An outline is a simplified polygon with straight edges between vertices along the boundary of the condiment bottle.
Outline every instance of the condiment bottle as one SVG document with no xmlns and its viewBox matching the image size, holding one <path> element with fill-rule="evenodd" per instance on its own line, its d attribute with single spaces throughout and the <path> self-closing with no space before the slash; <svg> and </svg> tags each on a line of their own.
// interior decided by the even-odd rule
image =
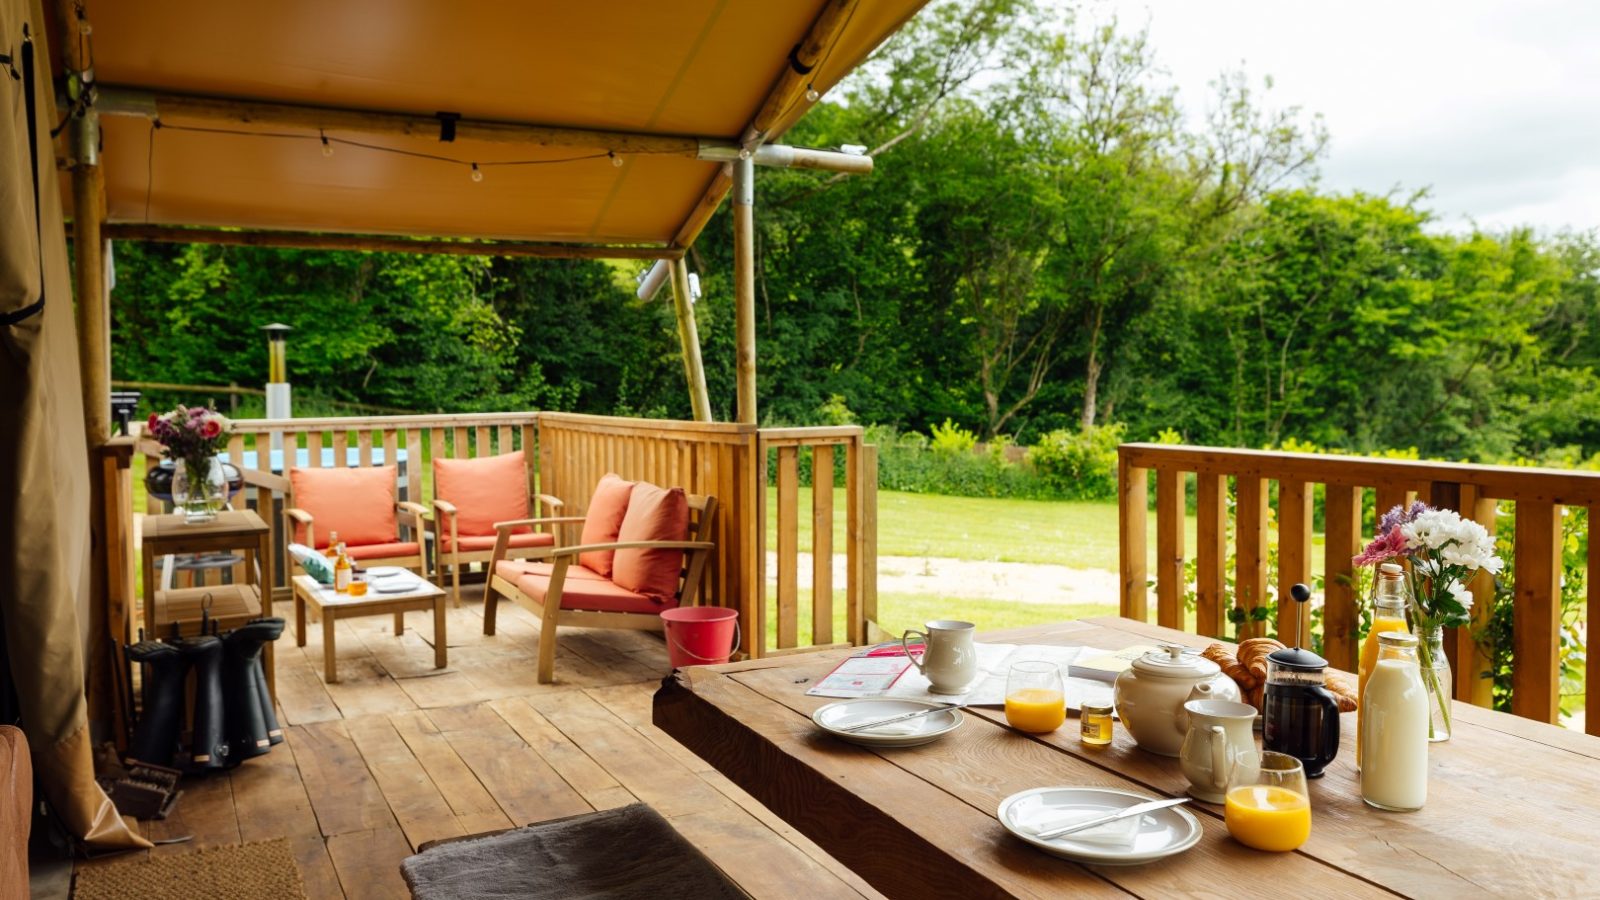
<svg viewBox="0 0 1600 900">
<path fill-rule="evenodd" d="M 1379 655 L 1378 636 L 1385 632 L 1409 632 L 1406 617 L 1409 594 L 1402 566 L 1392 563 L 1384 563 L 1379 568 L 1373 620 L 1364 640 L 1359 660 L 1357 703 L 1364 697 L 1368 680 Z M 1358 733 L 1356 762 L 1359 770 L 1362 757 L 1362 741 L 1360 736 L 1366 717 L 1359 708 L 1357 714 Z"/>
<path fill-rule="evenodd" d="M 330 531 L 326 557 L 331 563 L 336 561 L 340 542 L 336 531 Z"/>
<path fill-rule="evenodd" d="M 337 593 L 347 593 L 352 580 L 353 570 L 352 562 L 347 554 L 345 545 L 341 543 L 336 546 L 336 558 L 334 564 L 334 588 Z"/>
<path fill-rule="evenodd" d="M 1093 746 L 1104 746 L 1112 743 L 1113 727 L 1112 707 L 1108 705 L 1097 705 L 1085 703 L 1080 708 L 1080 732 L 1082 744 Z"/>
<path fill-rule="evenodd" d="M 1385 810 L 1408 811 L 1423 807 L 1427 794 L 1429 708 L 1426 690 L 1421 678 L 1417 649 L 1418 637 L 1405 632 L 1391 631 L 1379 634 L 1379 654 L 1361 699 L 1362 725 L 1359 738 L 1362 747 L 1361 792 L 1366 804 Z"/>
</svg>

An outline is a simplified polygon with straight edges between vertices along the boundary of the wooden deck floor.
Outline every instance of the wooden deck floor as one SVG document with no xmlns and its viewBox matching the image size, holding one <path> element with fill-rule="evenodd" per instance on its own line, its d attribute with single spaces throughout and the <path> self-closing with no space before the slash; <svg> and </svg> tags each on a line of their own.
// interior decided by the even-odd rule
<svg viewBox="0 0 1600 900">
<path fill-rule="evenodd" d="M 320 628 L 312 628 L 304 649 L 287 633 L 277 644 L 279 702 L 287 743 L 227 773 L 187 779 L 175 816 L 140 826 L 155 839 L 193 834 L 192 842 L 156 847 L 155 854 L 187 853 L 212 845 L 289 837 L 311 898 L 406 897 L 398 863 L 424 841 L 500 828 L 640 801 L 649 803 L 755 896 L 876 897 L 876 892 L 650 723 L 650 699 L 668 663 L 661 639 L 632 631 L 562 631 L 555 686 L 535 683 L 537 621 L 515 605 L 502 604 L 497 637 L 483 636 L 480 601 L 448 614 L 449 668 L 434 670 L 431 614 L 408 613 L 405 634 L 396 638 L 388 615 L 339 622 L 336 645 L 341 682 L 323 684 Z"/>
</svg>

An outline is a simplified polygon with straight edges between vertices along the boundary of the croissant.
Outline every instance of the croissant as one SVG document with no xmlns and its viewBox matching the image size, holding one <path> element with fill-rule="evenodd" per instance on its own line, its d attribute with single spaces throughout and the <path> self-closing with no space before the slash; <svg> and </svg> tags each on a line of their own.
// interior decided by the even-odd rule
<svg viewBox="0 0 1600 900">
<path fill-rule="evenodd" d="M 1356 711 L 1359 705 L 1356 691 L 1342 678 L 1330 672 L 1325 675 L 1325 687 L 1336 699 L 1341 713 Z"/>
<path fill-rule="evenodd" d="M 1262 680 L 1254 675 L 1249 669 L 1242 665 L 1232 651 L 1220 643 L 1214 643 L 1203 649 L 1201 656 L 1217 663 L 1223 672 L 1237 683 L 1242 693 L 1248 693 L 1252 688 L 1261 686 Z"/>
<path fill-rule="evenodd" d="M 1218 664 L 1222 671 L 1238 684 L 1243 700 L 1261 711 L 1263 707 L 1268 655 L 1286 645 L 1270 638 L 1251 638 L 1240 643 L 1236 654 L 1220 643 L 1213 643 L 1202 651 L 1202 656 Z M 1330 672 L 1325 674 L 1325 687 L 1336 699 L 1340 712 L 1351 712 L 1359 707 L 1356 693 L 1343 678 Z"/>
</svg>

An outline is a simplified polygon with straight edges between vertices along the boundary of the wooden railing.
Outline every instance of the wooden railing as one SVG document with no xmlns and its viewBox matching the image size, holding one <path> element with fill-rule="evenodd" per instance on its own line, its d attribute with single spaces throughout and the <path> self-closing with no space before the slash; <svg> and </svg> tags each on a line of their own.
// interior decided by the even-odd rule
<svg viewBox="0 0 1600 900">
<path fill-rule="evenodd" d="M 271 542 L 275 558 L 282 551 L 281 519 L 275 513 L 287 488 L 285 461 L 309 466 L 362 466 L 404 463 L 400 499 L 431 504 L 431 459 L 485 456 L 527 448 L 529 487 L 564 499 L 564 515 L 583 515 L 595 483 L 607 472 L 715 496 L 720 504 L 715 534 L 719 548 L 709 569 L 702 602 L 739 609 L 748 656 L 837 645 L 833 616 L 833 560 L 837 551 L 846 557 L 846 641 L 859 644 L 876 634 L 876 451 L 863 443 L 861 427 L 760 429 L 750 425 L 625 418 L 558 413 L 495 413 L 236 421 L 227 454 L 255 490 L 246 492 L 273 529 Z M 829 489 L 813 492 L 813 560 L 812 641 L 800 647 L 797 579 L 800 514 L 794 462 L 801 447 L 810 447 Z M 766 582 L 767 456 L 770 449 L 778 458 L 778 590 L 772 597 Z M 842 543 L 833 535 L 834 455 L 843 456 L 846 525 Z M 159 448 L 145 439 L 146 467 L 159 464 Z M 767 623 L 775 622 L 775 642 L 767 642 Z M 561 539 L 575 543 L 578 529 L 569 529 Z M 148 511 L 160 512 L 160 502 L 151 498 Z"/>
<path fill-rule="evenodd" d="M 1314 489 L 1323 485 L 1325 532 L 1324 654 L 1335 667 L 1355 670 L 1360 608 L 1350 561 L 1376 529 L 1376 518 L 1395 505 L 1421 498 L 1435 506 L 1457 510 L 1494 531 L 1498 503 L 1515 504 L 1516 532 L 1509 558 L 1515 569 L 1512 712 L 1548 723 L 1558 721 L 1563 507 L 1588 509 L 1587 620 L 1592 625 L 1600 614 L 1600 540 L 1595 540 L 1600 503 L 1600 473 L 1164 445 L 1126 444 L 1119 448 L 1119 530 L 1122 614 L 1143 621 L 1149 613 L 1148 483 L 1154 470 L 1156 523 L 1155 572 L 1156 621 L 1163 626 L 1185 628 L 1185 515 L 1188 477 L 1194 475 L 1197 515 L 1194 592 L 1197 632 L 1222 636 L 1229 607 L 1255 608 L 1267 603 L 1271 487 L 1276 484 L 1277 597 L 1287 597 L 1290 584 L 1311 581 Z M 1457 699 L 1489 706 L 1491 685 L 1481 675 L 1489 665 L 1467 628 L 1447 637 Z M 1483 625 L 1491 610 L 1495 583 L 1486 573 L 1473 582 L 1475 625 Z M 1234 592 L 1226 590 L 1229 479 L 1234 495 Z M 1587 731 L 1600 735 L 1600 693 L 1590 685 L 1585 697 Z M 1290 604 L 1279 604 L 1277 634 L 1292 635 Z M 1366 490 L 1376 495 L 1372 515 L 1363 515 Z M 1301 640 L 1309 640 L 1308 622 L 1301 624 Z"/>
<path fill-rule="evenodd" d="M 876 523 L 877 447 L 865 444 L 860 426 L 761 429 L 759 436 L 760 484 L 769 484 L 768 462 L 776 465 L 776 603 L 762 605 L 763 616 L 771 613 L 776 619 L 775 652 L 862 644 L 876 637 Z M 803 448 L 809 448 L 812 462 L 811 533 L 811 642 L 803 648 L 799 642 L 800 604 L 800 525 L 803 513 L 799 498 L 799 461 Z M 834 622 L 835 460 L 841 455 L 844 470 L 846 634 L 837 642 Z M 758 625 L 765 636 L 765 620 Z"/>
</svg>

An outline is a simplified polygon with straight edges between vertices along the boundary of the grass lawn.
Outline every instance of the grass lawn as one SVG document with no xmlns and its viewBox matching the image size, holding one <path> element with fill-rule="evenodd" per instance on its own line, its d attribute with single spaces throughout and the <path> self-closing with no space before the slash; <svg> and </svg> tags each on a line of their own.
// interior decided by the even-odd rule
<svg viewBox="0 0 1600 900">
<path fill-rule="evenodd" d="M 879 625 L 886 631 L 897 636 L 910 628 L 921 628 L 926 621 L 942 618 L 959 618 L 974 622 L 982 631 L 1056 622 L 1115 613 L 1115 606 L 1091 604 L 1037 604 L 966 598 L 932 592 L 915 594 L 899 593 L 879 595 Z M 797 599 L 799 646 L 810 645 L 812 636 L 812 611 L 809 591 L 803 589 Z M 846 592 L 838 589 L 834 597 L 834 641 L 842 641 L 846 638 L 845 624 Z M 767 625 L 767 647 L 776 648 L 776 614 L 769 614 Z M 775 590 L 769 590 L 769 596 L 775 595 Z"/>
</svg>

